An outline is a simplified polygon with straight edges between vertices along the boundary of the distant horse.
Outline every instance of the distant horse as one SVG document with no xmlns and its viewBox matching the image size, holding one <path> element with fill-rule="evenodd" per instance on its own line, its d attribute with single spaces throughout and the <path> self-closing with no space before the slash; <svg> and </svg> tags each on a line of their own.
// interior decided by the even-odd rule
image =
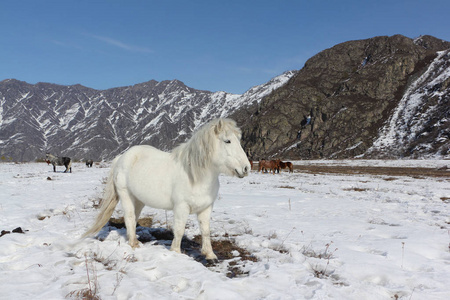
<svg viewBox="0 0 450 300">
<path fill-rule="evenodd" d="M 253 168 L 253 161 L 249 159 L 250 167 L 251 165 L 251 171 Z"/>
<path fill-rule="evenodd" d="M 260 160 L 259 163 L 259 167 L 258 172 L 260 171 L 264 172 L 268 172 L 268 170 L 274 174 L 276 173 L 274 172 L 278 169 L 278 165 L 277 161 L 273 160 L 267 161 L 269 160 Z"/>
<path fill-rule="evenodd" d="M 269 163 L 270 162 L 264 159 L 261 159 L 259 162 L 258 172 L 267 172 L 267 167 L 269 167 L 270 169 Z"/>
<path fill-rule="evenodd" d="M 293 164 L 290 162 L 282 162 L 282 161 L 278 159 L 277 161 L 279 168 L 278 170 L 287 168 L 289 169 L 289 173 L 293 173 Z"/>
<path fill-rule="evenodd" d="M 86 159 L 86 166 L 88 167 L 92 167 L 93 163 L 93 160 L 92 159 L 88 159 L 87 161 Z"/>
<path fill-rule="evenodd" d="M 180 246 L 189 214 L 197 214 L 200 229 L 202 237 L 202 248 L 201 253 L 206 256 L 206 260 L 217 260 L 217 256 L 213 253 L 210 237 L 210 217 L 214 201 L 217 197 L 219 188 L 219 174 L 225 174 L 242 178 L 248 175 L 250 171 L 249 161 L 240 143 L 241 132 L 234 121 L 229 119 L 216 119 L 201 127 L 188 141 L 173 149 L 170 153 L 161 151 L 150 146 L 134 146 L 113 160 L 105 190 L 105 196 L 101 205 L 100 211 L 94 224 L 84 235 L 85 237 L 96 233 L 107 223 L 120 200 L 122 204 L 129 243 L 134 248 L 139 246 L 136 236 L 136 222 L 144 205 L 166 210 L 173 210 L 174 220 L 173 230 L 174 236 L 171 247 L 172 251 L 181 252 Z"/>
<path fill-rule="evenodd" d="M 68 170 L 71 174 L 72 170 L 72 163 L 70 158 L 68 157 L 57 157 L 49 153 L 47 153 L 46 156 L 46 161 L 51 163 L 53 165 L 53 169 L 55 173 L 56 171 L 56 165 L 61 166 L 65 165 L 66 169 L 64 172 L 65 174 Z"/>
</svg>

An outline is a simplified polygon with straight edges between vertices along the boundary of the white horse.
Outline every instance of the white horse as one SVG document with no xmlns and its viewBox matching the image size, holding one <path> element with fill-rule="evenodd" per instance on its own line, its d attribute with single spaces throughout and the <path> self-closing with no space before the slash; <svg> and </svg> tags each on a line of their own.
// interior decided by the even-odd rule
<svg viewBox="0 0 450 300">
<path fill-rule="evenodd" d="M 210 237 L 210 215 L 219 190 L 219 174 L 225 174 L 242 178 L 248 175 L 250 168 L 249 161 L 240 144 L 241 132 L 232 119 L 216 119 L 204 125 L 194 134 L 190 140 L 173 149 L 171 153 L 161 151 L 150 146 L 134 146 L 121 155 L 115 158 L 112 164 L 99 214 L 93 226 L 85 233 L 84 237 L 98 232 L 109 220 L 120 199 L 122 204 L 129 243 L 133 248 L 139 246 L 136 236 L 136 223 L 141 211 L 145 205 L 174 212 L 173 238 L 171 250 L 181 253 L 180 246 L 189 214 L 197 214 L 202 237 L 202 248 L 201 253 L 206 256 L 206 260 L 217 260 L 217 256 L 213 253 Z"/>
</svg>

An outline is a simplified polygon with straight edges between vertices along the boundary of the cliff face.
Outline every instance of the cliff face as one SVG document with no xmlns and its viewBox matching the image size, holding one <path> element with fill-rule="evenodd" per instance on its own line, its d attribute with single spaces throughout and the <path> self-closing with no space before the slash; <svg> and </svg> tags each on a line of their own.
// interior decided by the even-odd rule
<svg viewBox="0 0 450 300">
<path fill-rule="evenodd" d="M 292 159 L 329 158 L 345 158 L 363 155 L 370 157 L 379 156 L 380 152 L 375 149 L 367 152 L 374 142 L 379 137 L 410 86 L 415 83 L 425 73 L 439 56 L 437 52 L 450 48 L 450 43 L 428 36 L 413 40 L 403 36 L 397 35 L 390 37 L 377 37 L 365 40 L 353 41 L 343 43 L 321 52 L 307 61 L 302 69 L 284 86 L 276 90 L 263 100 L 243 127 L 245 146 L 256 160 L 261 157 L 288 157 Z M 440 119 L 448 113 L 448 76 L 443 76 L 434 84 L 444 100 L 435 102 L 440 108 L 434 109 L 442 112 Z M 387 154 L 391 156 L 408 156 L 412 145 L 403 145 L 402 151 Z M 448 55 L 440 56 L 442 69 L 448 68 Z"/>
</svg>

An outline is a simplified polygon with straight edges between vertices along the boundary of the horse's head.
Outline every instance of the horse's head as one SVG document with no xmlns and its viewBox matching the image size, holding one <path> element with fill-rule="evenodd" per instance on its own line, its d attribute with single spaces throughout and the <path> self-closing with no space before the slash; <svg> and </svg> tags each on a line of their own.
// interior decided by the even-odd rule
<svg viewBox="0 0 450 300">
<path fill-rule="evenodd" d="M 211 122 L 212 128 L 215 138 L 215 150 L 211 158 L 213 164 L 218 168 L 220 172 L 231 176 L 235 176 L 242 178 L 248 175 L 251 169 L 251 167 L 247 156 L 241 146 L 240 142 L 241 136 L 241 132 L 234 121 L 230 119 L 219 119 Z"/>
<path fill-rule="evenodd" d="M 189 141 L 178 146 L 172 152 L 174 159 L 182 163 L 182 164 L 194 182 L 203 177 L 205 170 L 214 170 L 214 172 L 235 176 L 242 178 L 248 175 L 251 169 L 249 161 L 245 153 L 240 144 L 241 132 L 234 121 L 230 119 L 216 119 L 204 125 L 193 135 Z"/>
</svg>

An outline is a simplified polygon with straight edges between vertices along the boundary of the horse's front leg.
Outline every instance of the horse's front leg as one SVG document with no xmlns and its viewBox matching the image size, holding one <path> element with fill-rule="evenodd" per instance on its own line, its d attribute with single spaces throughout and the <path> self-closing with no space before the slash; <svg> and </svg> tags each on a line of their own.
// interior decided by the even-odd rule
<svg viewBox="0 0 450 300">
<path fill-rule="evenodd" d="M 188 206 L 186 205 L 177 205 L 179 206 L 175 206 L 173 211 L 174 213 L 174 221 L 173 230 L 174 238 L 171 245 L 171 251 L 175 251 L 176 252 L 181 253 L 181 243 L 185 230 L 186 224 L 189 214 L 190 211 Z"/>
<path fill-rule="evenodd" d="M 210 218 L 212 209 L 212 205 L 207 208 L 201 212 L 197 214 L 197 216 L 202 237 L 202 246 L 201 253 L 205 256 L 207 260 L 215 262 L 218 260 L 216 255 L 214 254 L 211 243 L 210 232 Z"/>
</svg>

